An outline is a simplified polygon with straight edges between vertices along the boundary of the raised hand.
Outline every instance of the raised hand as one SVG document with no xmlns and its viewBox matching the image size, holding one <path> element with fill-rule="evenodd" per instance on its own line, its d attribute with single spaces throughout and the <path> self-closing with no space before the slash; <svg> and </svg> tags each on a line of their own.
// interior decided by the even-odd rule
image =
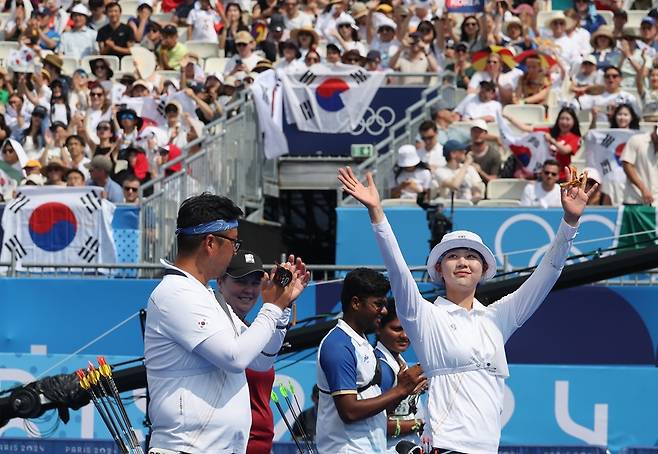
<svg viewBox="0 0 658 454">
<path fill-rule="evenodd" d="M 585 173 L 584 178 L 581 179 L 579 184 L 567 184 L 561 191 L 561 199 L 564 212 L 564 218 L 567 223 L 573 227 L 577 226 L 579 220 L 586 206 L 590 196 L 592 195 L 598 186 L 597 182 L 587 191 L 584 190 L 587 182 L 587 173 Z M 566 166 L 567 182 L 575 182 L 579 180 L 578 175 Z"/>
<path fill-rule="evenodd" d="M 378 223 L 384 221 L 384 215 L 378 191 L 370 172 L 366 174 L 368 187 L 363 185 L 354 174 L 350 167 L 339 168 L 338 179 L 342 184 L 345 191 L 364 205 L 368 210 L 372 223 Z"/>
<path fill-rule="evenodd" d="M 299 280 L 295 268 L 295 266 L 287 262 L 280 265 L 285 268 L 293 274 L 291 282 L 285 287 L 281 287 L 273 282 L 273 278 L 276 271 L 276 267 L 273 268 L 270 274 L 266 273 L 264 275 L 261 282 L 261 294 L 264 303 L 271 303 L 283 310 L 289 306 L 294 300 L 293 296 L 298 285 L 297 281 Z"/>
<path fill-rule="evenodd" d="M 397 375 L 398 381 L 397 386 L 404 390 L 405 394 L 409 395 L 417 393 L 426 388 L 428 380 L 423 374 L 423 372 L 419 364 L 415 365 L 403 370 Z"/>
<path fill-rule="evenodd" d="M 295 301 L 300 295 L 309 283 L 311 277 L 309 272 L 306 267 L 306 265 L 300 257 L 295 258 L 295 256 L 291 254 L 288 258 L 288 263 L 294 267 L 294 274 L 297 279 L 294 282 L 294 287 L 292 293 L 292 300 Z M 292 283 L 289 285 L 293 285 Z"/>
</svg>

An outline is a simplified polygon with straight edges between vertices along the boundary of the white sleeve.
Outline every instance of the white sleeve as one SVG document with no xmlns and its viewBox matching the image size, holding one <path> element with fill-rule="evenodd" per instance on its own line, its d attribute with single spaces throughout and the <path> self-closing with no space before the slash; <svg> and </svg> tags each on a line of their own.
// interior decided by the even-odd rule
<svg viewBox="0 0 658 454">
<path fill-rule="evenodd" d="M 282 310 L 273 304 L 265 303 L 253 323 L 238 337 L 234 336 L 233 327 L 216 332 L 197 345 L 193 351 L 201 356 L 219 368 L 232 373 L 243 372 L 261 353 L 271 340 L 276 330 L 277 323 L 282 315 Z"/>
<path fill-rule="evenodd" d="M 527 184 L 524 189 L 523 192 L 521 200 L 521 206 L 532 206 L 534 205 L 534 201 L 532 199 L 532 193 L 531 195 L 532 190 L 531 185 L 535 184 L 533 183 L 529 184 Z"/>
<path fill-rule="evenodd" d="M 287 332 L 288 324 L 290 320 L 291 312 L 291 308 L 286 308 L 283 312 L 281 317 L 277 321 L 276 330 L 270 340 L 265 346 L 260 353 L 250 364 L 248 368 L 257 371 L 267 371 L 272 367 L 282 345 Z"/>
<path fill-rule="evenodd" d="M 380 223 L 376 224 L 372 224 L 372 226 L 379 249 L 383 257 L 395 300 L 397 316 L 402 320 L 414 322 L 418 319 L 421 308 L 424 304 L 431 304 L 423 299 L 418 289 L 415 281 L 409 269 L 406 264 L 403 256 L 391 227 L 386 218 Z"/>
<path fill-rule="evenodd" d="M 527 280 L 515 291 L 489 306 L 489 310 L 493 311 L 495 321 L 498 325 L 504 337 L 505 341 L 535 312 L 551 290 L 560 275 L 574 239 L 576 235 L 578 227 L 573 227 L 562 220 L 559 229 L 548 250 L 538 266 Z"/>
</svg>

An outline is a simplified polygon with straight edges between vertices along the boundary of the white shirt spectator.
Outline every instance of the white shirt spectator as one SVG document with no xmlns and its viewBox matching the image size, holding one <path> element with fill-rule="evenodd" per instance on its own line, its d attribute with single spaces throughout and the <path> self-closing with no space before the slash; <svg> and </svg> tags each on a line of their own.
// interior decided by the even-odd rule
<svg viewBox="0 0 658 454">
<path fill-rule="evenodd" d="M 637 98 L 631 93 L 622 90 L 615 93 L 605 92 L 599 95 L 583 95 L 578 99 L 582 110 L 591 110 L 593 106 L 597 108 L 597 122 L 608 122 L 607 111 L 608 106 L 614 106 L 625 103 L 630 104 L 638 115 L 642 114 Z"/>
<path fill-rule="evenodd" d="M 286 29 L 291 30 L 304 28 L 313 26 L 313 17 L 310 15 L 302 11 L 298 11 L 298 14 L 294 18 L 290 18 L 285 14 L 283 14 L 284 18 L 284 24 Z"/>
<path fill-rule="evenodd" d="M 215 30 L 215 23 L 222 21 L 216 11 L 212 10 L 192 9 L 187 18 L 187 24 L 192 26 L 192 40 L 218 43 L 218 36 Z"/>
<path fill-rule="evenodd" d="M 654 200 L 653 206 L 658 205 L 658 153 L 655 152 L 650 133 L 634 135 L 626 144 L 620 159 L 633 165 L 640 179 L 651 192 Z M 643 204 L 642 195 L 638 188 L 629 181 L 627 181 L 624 196 L 624 203 L 633 204 Z"/>
<path fill-rule="evenodd" d="M 244 65 L 246 66 L 248 71 L 251 72 L 258 62 L 264 58 L 258 54 L 252 53 L 249 57 L 245 58 L 241 58 L 238 54 L 233 55 L 227 62 L 224 70 L 224 74 L 226 75 L 230 74 L 237 64 L 237 60 L 241 60 Z"/>
<path fill-rule="evenodd" d="M 496 83 L 498 87 L 512 89 L 516 87 L 520 78 L 524 74 L 519 68 L 515 68 L 507 72 L 500 74 Z M 492 81 L 491 75 L 485 71 L 478 71 L 473 76 L 469 82 L 468 88 L 478 88 L 482 81 Z"/>
<path fill-rule="evenodd" d="M 455 199 L 472 200 L 473 196 L 473 188 L 480 188 L 483 183 L 481 178 L 473 166 L 469 166 L 465 176 L 457 191 L 455 191 Z M 458 169 L 452 169 L 445 166 L 439 168 L 435 171 L 434 175 L 439 185 L 443 182 L 453 179 Z M 443 198 L 450 199 L 451 195 L 451 189 L 447 187 L 439 188 L 439 197 Z"/>
<path fill-rule="evenodd" d="M 524 189 L 521 201 L 521 206 L 543 207 L 541 208 L 556 207 L 561 207 L 561 199 L 560 186 L 556 183 L 551 191 L 547 192 L 543 189 L 541 182 L 537 181 L 532 184 L 528 184 Z"/>
<path fill-rule="evenodd" d="M 402 170 L 396 178 L 395 173 L 390 174 L 389 187 L 395 187 L 406 181 L 411 181 L 424 191 L 426 191 L 430 189 L 432 181 L 432 176 L 430 170 L 423 168 L 416 168 L 412 171 L 408 171 Z M 401 191 L 400 198 L 407 199 L 416 199 L 419 193 L 408 189 L 402 189 Z"/>
<path fill-rule="evenodd" d="M 98 53 L 96 40 L 97 32 L 86 26 L 77 31 L 73 29 L 62 34 L 58 52 L 65 56 L 80 59 L 85 56 L 97 54 Z"/>
<path fill-rule="evenodd" d="M 435 168 L 441 167 L 446 165 L 446 160 L 443 154 L 443 146 L 437 141 L 436 145 L 428 152 L 425 148 L 421 148 L 417 150 L 418 155 L 421 161 L 429 165 L 430 167 Z"/>
<path fill-rule="evenodd" d="M 495 117 L 502 112 L 502 106 L 499 101 L 494 100 L 482 102 L 477 94 L 473 94 L 466 96 L 455 109 L 454 111 L 460 114 L 465 119 L 475 119 L 482 118 L 486 116 L 490 116 Z"/>
<path fill-rule="evenodd" d="M 400 46 L 400 42 L 396 39 L 386 42 L 381 41 L 377 36 L 370 44 L 370 50 L 375 50 L 380 52 L 381 56 L 381 67 L 388 68 L 390 59 L 396 54 Z"/>
</svg>

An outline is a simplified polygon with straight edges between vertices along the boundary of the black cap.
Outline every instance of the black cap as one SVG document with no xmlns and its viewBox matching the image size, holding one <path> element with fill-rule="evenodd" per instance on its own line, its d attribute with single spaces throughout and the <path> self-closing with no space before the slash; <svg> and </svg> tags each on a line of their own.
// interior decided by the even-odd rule
<svg viewBox="0 0 658 454">
<path fill-rule="evenodd" d="M 261 258 L 253 252 L 240 249 L 232 259 L 226 271 L 227 275 L 233 278 L 241 278 L 252 273 L 259 273 L 262 275 L 264 272 Z"/>
<path fill-rule="evenodd" d="M 366 58 L 366 60 L 371 61 L 377 61 L 377 60 L 381 61 L 381 52 L 377 50 L 371 50 L 367 53 Z"/>
<path fill-rule="evenodd" d="M 162 34 L 166 36 L 170 36 L 177 35 L 178 31 L 175 25 L 169 24 L 162 29 Z"/>
</svg>

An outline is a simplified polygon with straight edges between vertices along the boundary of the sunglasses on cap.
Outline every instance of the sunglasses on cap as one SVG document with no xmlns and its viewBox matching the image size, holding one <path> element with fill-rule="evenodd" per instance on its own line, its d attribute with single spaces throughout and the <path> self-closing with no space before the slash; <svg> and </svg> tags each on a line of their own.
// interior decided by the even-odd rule
<svg viewBox="0 0 658 454">
<path fill-rule="evenodd" d="M 135 114 L 131 113 L 123 113 L 117 116 L 120 120 L 123 119 L 127 119 L 132 120 L 136 119 L 136 118 Z"/>
</svg>

